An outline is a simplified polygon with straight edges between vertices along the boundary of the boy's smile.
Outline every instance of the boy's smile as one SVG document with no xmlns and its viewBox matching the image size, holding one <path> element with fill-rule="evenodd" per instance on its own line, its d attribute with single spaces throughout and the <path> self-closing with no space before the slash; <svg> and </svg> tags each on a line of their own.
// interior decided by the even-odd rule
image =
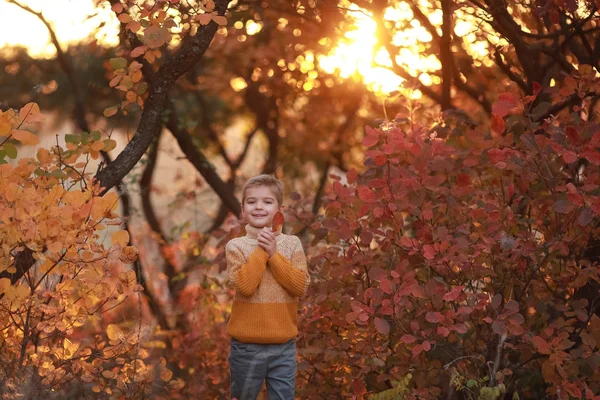
<svg viewBox="0 0 600 400">
<path fill-rule="evenodd" d="M 267 186 L 255 186 L 247 189 L 246 196 L 243 206 L 243 210 L 244 214 L 247 219 L 249 224 L 257 228 L 270 227 L 272 224 L 273 218 L 280 207 L 272 190 Z"/>
</svg>

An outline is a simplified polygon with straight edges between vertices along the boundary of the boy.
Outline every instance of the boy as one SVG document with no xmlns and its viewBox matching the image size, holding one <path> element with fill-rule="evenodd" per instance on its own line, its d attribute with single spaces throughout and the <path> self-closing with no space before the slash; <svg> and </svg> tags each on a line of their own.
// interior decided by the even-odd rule
<svg viewBox="0 0 600 400">
<path fill-rule="evenodd" d="M 310 280 L 307 270 L 305 254 L 300 241 L 297 237 L 281 233 L 281 228 L 274 233 L 271 228 L 274 215 L 281 210 L 284 189 L 281 181 L 270 175 L 259 175 L 247 181 L 242 190 L 242 217 L 247 223 L 245 236 L 233 239 L 226 244 L 226 253 L 229 281 L 236 289 L 231 315 L 226 332 L 232 337 L 229 359 L 231 379 L 231 399 L 252 400 L 256 399 L 264 381 L 266 381 L 269 400 L 293 400 L 295 391 L 296 359 L 296 349 L 298 298 L 306 293 Z"/>
</svg>

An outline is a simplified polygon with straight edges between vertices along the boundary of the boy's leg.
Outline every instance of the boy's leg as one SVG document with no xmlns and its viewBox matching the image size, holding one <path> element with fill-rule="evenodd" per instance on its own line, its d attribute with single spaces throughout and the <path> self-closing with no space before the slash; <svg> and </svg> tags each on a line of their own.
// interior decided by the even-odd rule
<svg viewBox="0 0 600 400">
<path fill-rule="evenodd" d="M 246 344 L 232 339 L 229 357 L 231 389 L 231 399 L 246 400 L 255 400 L 258 395 L 266 376 L 268 354 L 265 345 L 255 344 Z"/>
<path fill-rule="evenodd" d="M 296 360 L 296 344 L 294 339 L 284 344 L 273 346 L 271 356 L 268 363 L 266 381 L 269 400 L 293 400 L 295 392 L 295 382 L 297 365 Z"/>
</svg>

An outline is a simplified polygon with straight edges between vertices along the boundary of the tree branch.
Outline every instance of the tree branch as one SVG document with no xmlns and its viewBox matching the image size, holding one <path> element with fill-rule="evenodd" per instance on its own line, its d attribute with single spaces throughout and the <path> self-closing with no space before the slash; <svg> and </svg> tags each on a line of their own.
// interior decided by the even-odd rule
<svg viewBox="0 0 600 400">
<path fill-rule="evenodd" d="M 161 115 L 168 102 L 168 92 L 179 77 L 189 70 L 201 59 L 216 33 L 218 25 L 212 20 L 209 24 L 199 27 L 197 32 L 190 41 L 183 46 L 178 52 L 161 66 L 156 74 L 156 80 L 151 83 L 148 97 L 146 101 L 138 127 L 132 139 L 111 165 L 97 172 L 96 177 L 103 189 L 102 195 L 118 183 L 139 161 L 152 141 L 158 134 L 162 126 Z M 224 15 L 228 4 L 230 0 L 215 0 L 215 9 L 219 15 Z M 110 0 L 112 5 L 118 0 Z"/>
</svg>

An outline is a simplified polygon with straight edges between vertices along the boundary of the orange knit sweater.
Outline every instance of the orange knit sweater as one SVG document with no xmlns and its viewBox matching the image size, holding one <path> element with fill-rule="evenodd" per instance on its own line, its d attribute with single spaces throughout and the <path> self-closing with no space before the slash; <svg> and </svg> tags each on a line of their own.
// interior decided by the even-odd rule
<svg viewBox="0 0 600 400">
<path fill-rule="evenodd" d="M 261 229 L 246 225 L 246 236 L 233 239 L 226 245 L 226 254 L 229 282 L 237 288 L 226 333 L 240 342 L 269 344 L 284 343 L 295 337 L 298 332 L 297 324 L 298 298 L 305 294 L 310 281 L 304 251 L 300 241 L 297 237 L 276 232 L 276 245 L 277 251 L 271 258 L 258 244 L 257 237 Z"/>
</svg>

